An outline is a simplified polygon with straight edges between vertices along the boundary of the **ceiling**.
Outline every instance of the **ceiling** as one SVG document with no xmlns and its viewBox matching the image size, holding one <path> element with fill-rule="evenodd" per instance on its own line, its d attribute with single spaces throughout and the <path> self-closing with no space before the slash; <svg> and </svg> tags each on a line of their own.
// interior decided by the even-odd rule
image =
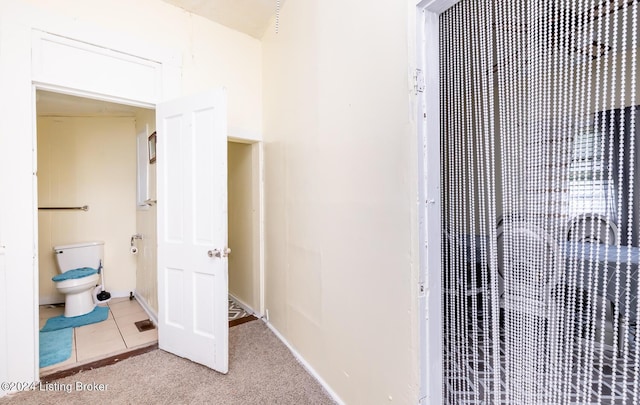
<svg viewBox="0 0 640 405">
<path fill-rule="evenodd" d="M 271 20 L 276 14 L 277 0 L 162 0 L 168 3 L 181 8 L 185 10 L 249 35 L 256 38 L 261 38 L 266 30 Z M 284 4 L 284 0 L 279 0 L 280 5 Z"/>
<path fill-rule="evenodd" d="M 36 94 L 36 106 L 37 116 L 43 117 L 46 116 L 117 116 L 134 117 L 140 108 L 93 99 L 83 98 L 64 94 L 38 90 Z"/>
</svg>

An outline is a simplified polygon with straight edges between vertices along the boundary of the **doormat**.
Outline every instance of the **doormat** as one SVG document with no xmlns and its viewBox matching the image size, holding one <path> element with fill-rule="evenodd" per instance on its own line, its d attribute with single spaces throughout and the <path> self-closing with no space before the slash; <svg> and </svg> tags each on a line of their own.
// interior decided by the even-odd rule
<svg viewBox="0 0 640 405">
<path fill-rule="evenodd" d="M 45 325 L 40 331 L 45 332 L 68 328 L 72 328 L 86 325 L 103 321 L 107 319 L 109 311 L 109 307 L 96 306 L 94 310 L 87 314 L 75 317 L 71 317 L 67 318 L 62 315 L 54 317 L 48 319 Z"/>
<path fill-rule="evenodd" d="M 233 299 L 229 295 L 228 300 L 228 315 L 229 327 L 235 326 L 251 321 L 259 319 L 245 311 L 244 307 L 239 304 Z"/>
<path fill-rule="evenodd" d="M 70 358 L 72 350 L 72 346 L 73 328 L 66 328 L 49 331 L 40 331 L 39 338 L 39 367 L 41 368 L 62 362 Z"/>
<path fill-rule="evenodd" d="M 249 315 L 244 309 L 244 308 L 234 301 L 233 299 L 229 298 L 228 301 L 228 320 L 230 321 L 238 319 L 245 317 Z"/>
</svg>

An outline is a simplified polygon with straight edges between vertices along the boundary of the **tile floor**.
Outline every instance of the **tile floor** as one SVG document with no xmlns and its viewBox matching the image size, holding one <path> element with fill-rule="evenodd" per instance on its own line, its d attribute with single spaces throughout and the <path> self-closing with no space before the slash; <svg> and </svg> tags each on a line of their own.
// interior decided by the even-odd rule
<svg viewBox="0 0 640 405">
<path fill-rule="evenodd" d="M 508 368 L 511 363 L 515 369 L 522 371 L 531 383 L 527 386 L 518 383 L 521 379 L 517 377 L 509 379 L 516 382 L 511 388 L 511 396 L 514 392 L 529 396 L 530 403 L 550 404 L 583 405 L 612 404 L 637 404 L 640 390 L 636 385 L 637 375 L 635 368 L 636 361 L 633 353 L 629 353 L 627 362 L 614 352 L 612 347 L 581 339 L 566 343 L 570 353 L 563 353 L 565 358 L 555 361 L 567 367 L 546 367 L 541 363 L 529 370 L 521 365 L 531 359 L 520 360 L 524 350 L 518 348 L 507 352 L 505 342 L 507 338 L 504 327 L 500 326 L 499 353 L 499 374 L 501 389 L 494 390 L 496 376 L 494 372 L 493 340 L 490 331 L 484 330 L 483 325 L 491 325 L 490 319 L 483 323 L 483 317 L 477 314 L 477 326 L 473 334 L 473 321 L 462 325 L 455 320 L 447 325 L 445 341 L 444 364 L 445 371 L 444 392 L 446 404 L 482 405 L 490 404 L 509 405 L 516 403 L 512 400 L 506 400 Z M 526 389 L 534 387 L 536 381 L 545 383 L 551 379 L 549 371 L 563 370 L 571 375 L 562 374 L 555 377 L 555 391 L 550 390 L 526 394 Z M 517 338 L 535 340 L 523 327 L 511 326 L 515 331 L 510 337 L 512 343 Z M 586 359 L 587 351 L 593 351 L 593 362 Z M 537 329 L 532 334 L 545 333 Z M 495 399 L 496 394 L 500 394 L 500 400 Z"/>
<path fill-rule="evenodd" d="M 157 328 L 140 333 L 134 323 L 149 318 L 137 301 L 126 298 L 112 298 L 108 304 L 110 308 L 108 319 L 98 323 L 75 328 L 73 333 L 72 354 L 69 360 L 40 369 L 41 376 L 78 365 L 95 361 L 123 352 L 157 343 Z M 49 318 L 63 314 L 65 308 L 61 305 L 56 306 L 44 305 L 39 307 L 41 329 Z M 249 315 L 242 306 L 234 301 L 229 296 L 229 321 L 236 320 Z"/>
<path fill-rule="evenodd" d="M 39 369 L 42 375 L 104 358 L 133 349 L 150 345 L 157 342 L 157 328 L 140 333 L 134 323 L 149 318 L 138 302 L 125 297 L 126 298 L 112 298 L 108 304 L 110 309 L 108 317 L 105 321 L 80 327 L 74 328 L 72 350 L 71 357 L 66 361 Z M 48 318 L 63 314 L 64 306 L 56 306 L 42 305 L 40 309 L 40 328 L 42 328 Z"/>
</svg>

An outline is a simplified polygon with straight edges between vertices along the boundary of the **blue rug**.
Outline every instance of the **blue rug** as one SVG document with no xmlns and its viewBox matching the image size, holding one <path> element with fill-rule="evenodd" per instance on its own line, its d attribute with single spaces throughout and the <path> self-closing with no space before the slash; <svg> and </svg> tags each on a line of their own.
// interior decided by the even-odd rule
<svg viewBox="0 0 640 405">
<path fill-rule="evenodd" d="M 45 332 L 40 331 L 39 342 L 39 364 L 40 368 L 52 365 L 69 359 L 71 355 L 73 330 L 72 328 L 65 328 L 67 329 L 62 329 Z"/>
<path fill-rule="evenodd" d="M 94 310 L 87 314 L 75 317 L 64 317 L 63 315 L 55 317 L 49 318 L 44 326 L 41 330 L 41 332 L 45 332 L 69 328 L 72 328 L 90 324 L 100 322 L 106 320 L 108 316 L 109 308 L 107 307 L 96 306 Z"/>
</svg>

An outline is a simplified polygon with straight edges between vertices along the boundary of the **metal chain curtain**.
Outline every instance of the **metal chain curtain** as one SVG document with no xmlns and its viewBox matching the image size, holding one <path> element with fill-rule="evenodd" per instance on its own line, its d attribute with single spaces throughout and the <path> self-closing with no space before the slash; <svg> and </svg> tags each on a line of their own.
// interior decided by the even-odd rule
<svg viewBox="0 0 640 405">
<path fill-rule="evenodd" d="M 638 0 L 463 0 L 440 16 L 442 208 L 443 222 L 444 399 L 451 404 L 640 404 L 640 358 L 637 329 L 640 319 L 637 301 L 640 222 L 640 179 L 636 179 L 640 149 L 636 141 L 640 125 L 638 102 Z"/>
</svg>

